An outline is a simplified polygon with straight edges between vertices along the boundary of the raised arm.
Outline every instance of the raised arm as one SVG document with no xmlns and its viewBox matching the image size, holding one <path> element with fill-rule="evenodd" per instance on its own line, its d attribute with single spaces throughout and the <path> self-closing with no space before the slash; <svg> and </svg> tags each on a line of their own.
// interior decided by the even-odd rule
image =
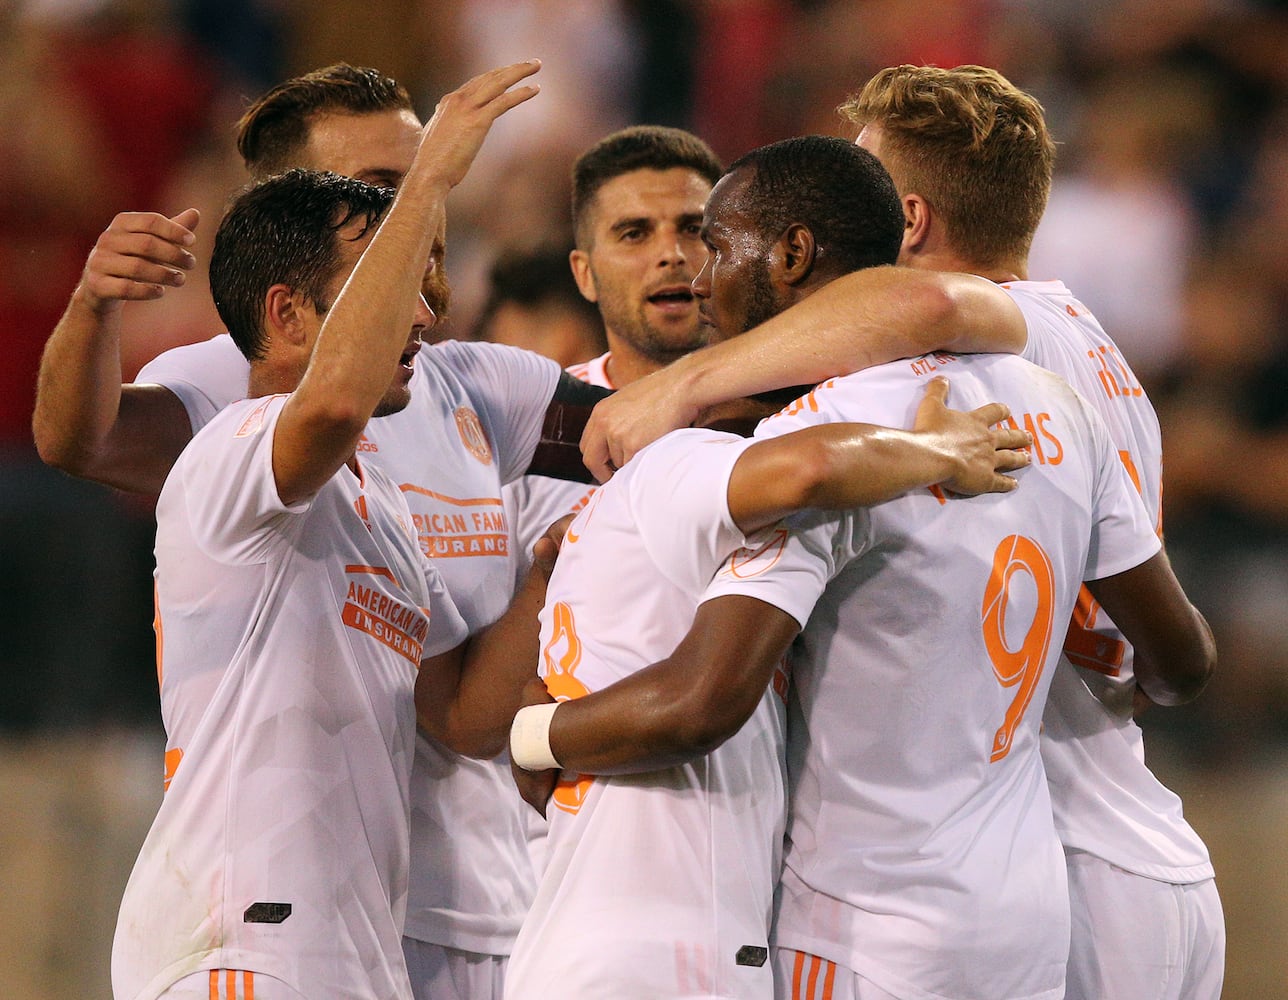
<svg viewBox="0 0 1288 1000">
<path fill-rule="evenodd" d="M 449 191 L 462 180 L 496 118 L 538 93 L 536 85 L 515 86 L 540 68 L 535 60 L 496 69 L 476 77 L 442 99 L 422 135 L 416 156 L 388 212 L 326 316 L 305 374 L 283 409 L 274 437 L 273 467 L 280 498 L 286 504 L 314 494 L 353 453 L 360 436 L 393 376 L 422 304 L 421 287 Z"/>
<path fill-rule="evenodd" d="M 817 383 L 827 378 L 938 349 L 961 353 L 988 351 L 1019 353 L 1027 341 L 1027 329 L 1021 312 L 1003 289 L 981 277 L 889 266 L 862 270 L 843 276 L 749 332 L 693 353 L 622 389 L 595 409 L 582 440 L 583 461 L 600 482 L 641 448 L 667 431 L 690 425 L 703 409 L 718 402 L 792 385 Z"/>
<path fill-rule="evenodd" d="M 1190 602 L 1176 578 L 1164 551 L 1160 550 L 1155 556 L 1131 570 L 1087 583 L 1088 589 L 1133 646 L 1133 667 L 1137 684 L 1152 701 L 1160 705 L 1179 705 L 1194 699 L 1204 688 L 1216 666 L 1216 647 L 1210 628 L 1204 617 Z"/>
<path fill-rule="evenodd" d="M 191 208 L 170 219 L 157 213 L 122 213 L 116 216 L 92 249 L 80 281 L 44 349 L 39 372 L 32 434 L 43 461 L 68 473 L 122 489 L 157 493 L 176 458 L 193 434 L 187 412 L 178 397 L 161 386 L 122 385 L 120 347 L 122 303 L 162 298 L 167 288 L 181 286 L 195 261 L 189 251 L 200 214 Z"/>
<path fill-rule="evenodd" d="M 878 504 L 914 489 L 939 484 L 962 496 L 1015 489 L 1015 478 L 1002 474 L 1028 465 L 1028 432 L 993 425 L 1005 420 L 1010 410 L 997 402 L 966 413 L 946 408 L 949 380 L 938 376 L 928 383 L 911 432 L 857 423 L 823 424 L 758 442 L 746 450 L 735 464 L 728 488 L 728 508 L 735 523 L 748 534 L 800 509 L 811 508 L 835 510 Z"/>
</svg>

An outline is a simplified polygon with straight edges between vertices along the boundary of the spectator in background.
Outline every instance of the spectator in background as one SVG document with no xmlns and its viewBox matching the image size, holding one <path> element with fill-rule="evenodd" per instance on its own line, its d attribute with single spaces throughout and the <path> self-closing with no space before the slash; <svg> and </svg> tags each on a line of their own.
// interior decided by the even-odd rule
<svg viewBox="0 0 1288 1000">
<path fill-rule="evenodd" d="M 553 359 L 565 368 L 591 360 L 607 349 L 603 325 L 595 305 L 582 297 L 569 269 L 567 248 L 544 247 L 531 251 L 514 250 L 505 252 L 494 262 L 489 275 L 489 293 L 473 329 L 471 339 L 511 345 L 535 351 Z"/>
</svg>

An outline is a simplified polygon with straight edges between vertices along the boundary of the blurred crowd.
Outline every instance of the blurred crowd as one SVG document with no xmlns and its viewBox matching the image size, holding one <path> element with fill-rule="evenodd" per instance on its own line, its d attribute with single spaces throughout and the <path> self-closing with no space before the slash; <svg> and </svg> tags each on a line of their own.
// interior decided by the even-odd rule
<svg viewBox="0 0 1288 1000">
<path fill-rule="evenodd" d="M 681 126 L 699 133 L 727 160 L 768 141 L 803 133 L 847 134 L 833 109 L 879 67 L 902 62 L 993 65 L 1042 100 L 1060 147 L 1055 191 L 1032 258 L 1032 278 L 1061 277 L 1101 319 L 1151 393 L 1164 427 L 1166 540 L 1183 582 L 1214 625 L 1221 654 L 1219 674 L 1199 703 L 1145 722 L 1195 765 L 1251 760 L 1271 742 L 1288 746 L 1288 288 L 1288 4 L 1278 0 L 411 0 L 6 0 L 0 8 L 0 328 L 0 552 L 8 593 L 0 609 L 0 732 L 159 722 L 152 662 L 149 502 L 74 481 L 41 465 L 31 442 L 30 421 L 39 355 L 97 235 L 118 211 L 202 209 L 200 233 L 209 242 L 224 199 L 244 182 L 232 126 L 249 100 L 280 79 L 336 61 L 374 66 L 406 83 L 427 118 L 438 95 L 483 68 L 536 55 L 544 61 L 541 99 L 501 122 L 450 204 L 448 268 L 456 293 L 441 335 L 521 342 L 572 364 L 602 351 L 593 316 L 567 294 L 568 172 L 575 155 L 610 130 L 639 121 Z M 188 286 L 159 303 L 128 307 L 124 361 L 126 378 L 161 350 L 220 332 L 199 265 Z"/>
</svg>

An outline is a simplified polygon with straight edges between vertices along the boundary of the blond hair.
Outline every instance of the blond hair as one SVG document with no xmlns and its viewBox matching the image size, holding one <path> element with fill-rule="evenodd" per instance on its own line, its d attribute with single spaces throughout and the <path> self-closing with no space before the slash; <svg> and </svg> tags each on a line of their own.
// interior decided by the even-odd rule
<svg viewBox="0 0 1288 1000">
<path fill-rule="evenodd" d="M 961 254 L 983 266 L 1026 257 L 1049 195 L 1055 152 L 1040 103 L 993 69 L 969 64 L 952 69 L 903 65 L 882 70 L 837 110 L 854 125 L 880 127 L 882 159 L 902 194 L 915 193 L 924 197 L 945 224 L 949 240 Z"/>
</svg>

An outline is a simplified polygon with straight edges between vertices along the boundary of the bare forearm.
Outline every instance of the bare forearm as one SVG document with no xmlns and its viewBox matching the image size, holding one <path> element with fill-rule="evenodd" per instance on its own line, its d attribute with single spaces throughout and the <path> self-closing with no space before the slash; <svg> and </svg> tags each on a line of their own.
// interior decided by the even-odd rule
<svg viewBox="0 0 1288 1000">
<path fill-rule="evenodd" d="M 39 453 L 46 463 L 75 474 L 83 474 L 114 423 L 120 403 L 121 370 L 119 349 L 121 325 L 119 303 L 99 313 L 90 307 L 79 287 L 45 346 L 40 365 L 32 430 Z"/>
<path fill-rule="evenodd" d="M 943 448 L 935 435 L 925 435 L 866 424 L 829 424 L 758 442 L 746 450 L 735 466 L 728 486 L 729 512 L 739 528 L 747 534 L 804 508 L 839 510 L 878 504 L 912 490 L 950 479 L 957 465 L 953 455 Z"/>
<path fill-rule="evenodd" d="M 417 683 L 416 697 L 420 727 L 455 752 L 472 757 L 489 759 L 501 752 L 526 684 L 535 677 L 540 647 L 538 617 L 544 598 L 547 569 L 534 567 L 506 613 L 488 628 L 470 639 L 463 650 L 424 662 Z"/>
<path fill-rule="evenodd" d="M 600 690 L 560 705 L 550 722 L 550 748 L 564 769 L 593 774 L 634 773 L 667 767 L 693 760 L 713 750 L 738 731 L 756 708 L 776 667 L 799 628 L 794 619 L 778 609 L 751 598 L 729 596 L 707 602 L 699 607 L 693 626 L 672 655 Z"/>
<path fill-rule="evenodd" d="M 964 352 L 995 351 L 1014 353 L 1023 349 L 1026 335 L 1023 317 L 1007 294 L 990 281 L 974 276 L 885 267 L 855 272 L 833 282 L 753 330 L 677 361 L 671 368 L 684 385 L 683 395 L 696 410 L 717 402 L 792 385 L 817 383 L 827 378 L 935 350 Z"/>
</svg>

